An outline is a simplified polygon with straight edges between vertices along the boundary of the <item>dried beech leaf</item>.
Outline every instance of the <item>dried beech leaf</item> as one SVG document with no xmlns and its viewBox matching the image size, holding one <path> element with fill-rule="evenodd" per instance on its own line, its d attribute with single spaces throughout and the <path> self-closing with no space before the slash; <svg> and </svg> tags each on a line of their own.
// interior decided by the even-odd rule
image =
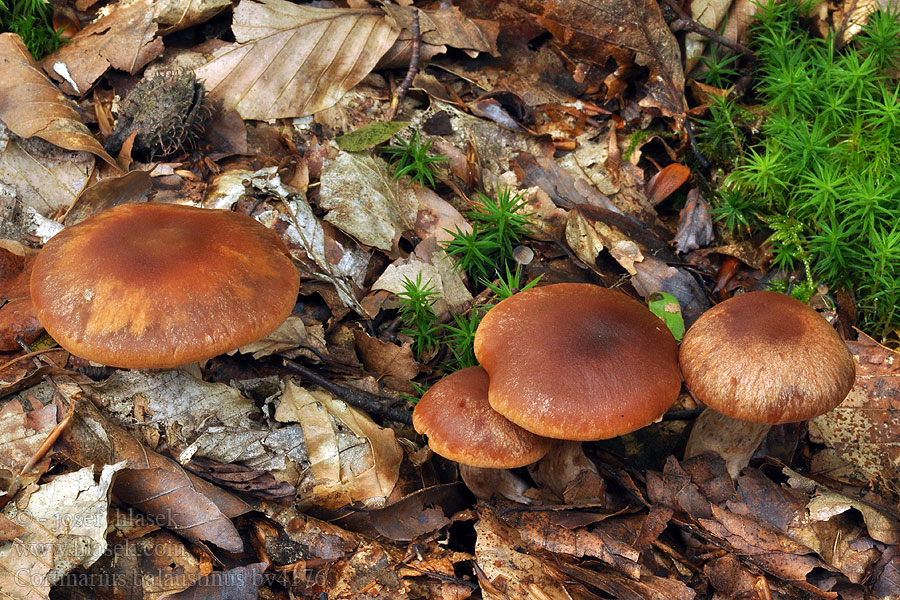
<svg viewBox="0 0 900 600">
<path fill-rule="evenodd" d="M 55 52 L 43 59 L 42 65 L 47 74 L 60 84 L 66 92 L 78 95 L 86 94 L 98 79 L 111 67 L 134 75 L 152 60 L 162 54 L 164 47 L 162 39 L 157 36 L 158 25 L 154 22 L 154 0 L 134 0 L 112 4 L 110 11 L 88 25 Z"/>
<path fill-rule="evenodd" d="M 25 139 L 14 134 L 0 121 L 0 180 L 10 187 L 15 201 L 29 215 L 23 220 L 22 229 L 41 238 L 43 242 L 63 228 L 62 224 L 41 215 L 51 215 L 67 208 L 90 180 L 91 175 L 96 166 L 95 156 L 87 152 L 67 150 L 46 141 L 37 136 Z"/>
<path fill-rule="evenodd" d="M 418 10 L 419 14 L 421 42 L 434 46 L 444 46 L 476 52 L 487 52 L 494 56 L 499 56 L 496 44 L 500 26 L 496 22 L 469 19 L 455 6 L 433 10 L 424 10 L 390 4 L 385 4 L 383 8 L 403 30 L 401 40 L 409 41 L 412 22 L 412 10 Z"/>
<path fill-rule="evenodd" d="M 321 177 L 321 194 L 319 203 L 322 208 L 329 211 L 324 219 L 364 244 L 389 252 L 395 250 L 401 234 L 415 226 L 418 208 L 418 201 L 412 188 L 400 181 L 395 181 L 388 172 L 387 165 L 384 161 L 369 154 L 362 154 L 342 152 L 324 168 Z"/>
<path fill-rule="evenodd" d="M 221 572 L 215 572 L 202 577 L 190 587 L 184 591 L 162 596 L 168 600 L 202 600 L 206 599 L 223 600 L 255 600 L 259 597 L 258 588 L 262 582 L 261 576 L 267 569 L 269 563 L 259 562 Z"/>
<path fill-rule="evenodd" d="M 440 315 L 446 312 L 455 310 L 471 301 L 472 297 L 450 259 L 433 238 L 428 238 L 418 244 L 415 251 L 407 258 L 397 260 L 388 266 L 376 282 L 371 286 L 371 290 L 386 290 L 396 294 L 405 290 L 405 280 L 415 281 L 421 275 L 422 282 L 430 282 L 430 286 L 435 293 L 433 307 L 436 314 Z"/>
<path fill-rule="evenodd" d="M 155 22 L 165 29 L 163 33 L 167 34 L 185 29 L 208 21 L 231 5 L 230 0 L 155 0 L 153 9 Z"/>
<path fill-rule="evenodd" d="M 813 420 L 811 426 L 817 428 L 823 438 L 845 460 L 859 468 L 865 475 L 881 483 L 895 493 L 900 492 L 900 354 L 882 346 L 866 335 L 860 333 L 858 342 L 848 341 L 847 344 L 856 359 L 856 378 L 853 389 L 837 408 Z"/>
<path fill-rule="evenodd" d="M 193 542 L 205 540 L 232 552 L 240 551 L 244 545 L 230 518 L 251 510 L 249 506 L 235 496 L 187 472 L 173 460 L 153 452 L 144 447 L 127 432 L 105 418 L 91 402 L 77 399 L 81 390 L 59 386 L 68 399 L 78 403 L 72 423 L 63 433 L 56 445 L 75 464 L 111 464 L 127 460 L 127 468 L 118 473 L 114 491 L 121 500 L 136 507 L 162 526 L 169 527 Z"/>
<path fill-rule="evenodd" d="M 679 116 L 685 112 L 684 81 L 679 45 L 663 18 L 659 5 L 655 0 L 554 0 L 547 2 L 524 0 L 519 5 L 536 15 L 539 19 L 564 46 L 567 52 L 603 66 L 611 56 L 623 67 L 633 62 L 649 69 L 649 75 L 645 81 L 647 96 L 640 101 L 641 106 L 659 108 L 665 116 Z"/>
<path fill-rule="evenodd" d="M 664 200 L 678 189 L 689 177 L 691 172 L 689 168 L 679 163 L 673 163 L 668 165 L 655 174 L 647 183 L 646 188 L 646 192 L 650 203 L 655 206 Z"/>
<path fill-rule="evenodd" d="M 302 433 L 298 426 L 272 430 L 259 423 L 256 417 L 259 411 L 255 404 L 238 390 L 225 384 L 204 382 L 179 369 L 159 372 L 119 370 L 105 381 L 90 386 L 91 392 L 121 424 L 146 430 L 148 423 L 164 429 L 171 450 L 183 464 L 194 458 L 206 458 L 222 463 L 236 462 L 251 468 L 279 470 L 288 469 L 292 460 L 300 469 L 307 462 Z"/>
<path fill-rule="evenodd" d="M 303 429 L 310 469 L 299 483 L 301 504 L 330 508 L 339 508 L 357 502 L 369 508 L 377 508 L 383 506 L 397 482 L 403 452 L 392 431 L 378 426 L 364 413 L 346 404 L 329 393 L 321 390 L 310 391 L 288 382 L 274 417 L 281 422 L 299 422 Z"/>
<path fill-rule="evenodd" d="M 0 542 L 0 588 L 5 598 L 28 599 L 46 597 L 50 587 L 77 566 L 89 566 L 103 554 L 107 547 L 105 534 L 107 527 L 108 497 L 113 475 L 124 467 L 123 463 L 104 466 L 98 483 L 94 483 L 93 466 L 76 471 L 59 475 L 49 482 L 40 486 L 33 486 L 4 508 L 3 514 L 25 530 L 13 540 Z"/>
<path fill-rule="evenodd" d="M 615 260 L 632 275 L 636 273 L 635 264 L 644 260 L 642 248 L 626 234 L 607 219 L 598 218 L 599 212 L 614 214 L 594 207 L 579 205 L 569 212 L 566 230 L 566 242 L 580 260 L 597 269 L 596 258 L 605 248 Z"/>
<path fill-rule="evenodd" d="M 494 599 L 507 598 L 541 598 L 545 600 L 572 600 L 562 583 L 548 575 L 542 567 L 541 557 L 519 551 L 522 546 L 522 541 L 515 529 L 502 523 L 493 512 L 486 509 L 479 512 L 480 519 L 476 524 L 475 561 L 483 575 L 479 574 L 479 582 L 486 598 Z"/>
<path fill-rule="evenodd" d="M 7 352 L 22 349 L 17 339 L 29 344 L 36 340 L 43 329 L 33 310 L 30 298 L 30 273 L 36 253 L 32 250 L 27 251 L 22 247 L 23 255 L 0 246 L 0 351 Z"/>
<path fill-rule="evenodd" d="M 207 560 L 201 561 L 190 552 L 188 543 L 170 532 L 153 528 L 145 516 L 114 509 L 110 519 L 112 523 L 108 550 L 85 574 L 79 573 L 83 581 L 99 581 L 110 582 L 97 597 L 113 599 L 156 600 L 167 594 L 182 591 L 198 580 L 209 568 Z"/>
<path fill-rule="evenodd" d="M 419 367 L 412 353 L 411 347 L 407 344 L 400 346 L 370 336 L 360 329 L 355 329 L 354 333 L 356 345 L 366 369 L 384 381 L 386 385 L 396 390 L 410 393 L 414 391 L 409 381 L 419 374 Z"/>
<path fill-rule="evenodd" d="M 0 94 L 0 118 L 14 134 L 22 138 L 39 137 L 56 146 L 69 150 L 90 152 L 116 168 L 115 160 L 107 153 L 81 120 L 74 104 L 66 98 L 44 74 L 28 52 L 18 35 L 9 33 L 0 34 L 0 81 L 5 82 Z"/>
<path fill-rule="evenodd" d="M 18 400 L 13 399 L 0 408 L 0 468 L 5 468 L 18 473 L 37 451 L 57 424 L 57 411 L 55 405 L 49 405 L 26 412 Z"/>
<path fill-rule="evenodd" d="M 748 560 L 773 575 L 790 581 L 805 582 L 807 574 L 815 568 L 827 569 L 826 564 L 814 555 L 812 550 L 761 522 L 754 517 L 734 514 L 713 504 L 711 507 L 713 519 L 698 519 L 699 523 L 713 535 L 725 541 Z"/>
<path fill-rule="evenodd" d="M 433 237 L 441 243 L 453 238 L 453 231 L 459 230 L 464 233 L 470 233 L 472 228 L 463 215 L 447 201 L 443 199 L 428 187 L 416 186 L 415 190 L 418 201 L 418 211 L 414 231 L 416 236 L 422 239 Z"/>
<path fill-rule="evenodd" d="M 282 182 L 275 166 L 253 172 L 242 170 L 226 171 L 214 178 L 203 201 L 203 206 L 209 208 L 230 209 L 247 190 L 244 184 L 249 184 L 259 196 L 272 197 L 281 201 L 286 211 L 266 210 L 255 216 L 257 220 L 273 230 L 280 232 L 296 260 L 315 278 L 332 283 L 342 303 L 359 314 L 366 315 L 356 298 L 354 290 L 362 285 L 367 272 L 369 253 L 362 250 L 351 240 L 346 239 L 330 227 L 326 228 L 314 213 L 308 202 L 299 191 Z"/>
<path fill-rule="evenodd" d="M 71 226 L 97 213 L 121 204 L 143 202 L 147 200 L 153 187 L 151 177 L 147 172 L 138 170 L 130 172 L 120 177 L 110 177 L 102 180 L 83 191 L 76 199 L 67 212 L 63 222 L 66 227 Z"/>
<path fill-rule="evenodd" d="M 713 226 L 708 204 L 697 188 L 693 188 L 688 192 L 686 205 L 680 210 L 678 229 L 676 235 L 672 241 L 678 254 L 682 254 L 707 245 L 713 240 Z"/>
<path fill-rule="evenodd" d="M 314 113 L 331 106 L 369 73 L 398 37 L 399 29 L 381 10 L 327 9 L 296 5 L 282 0 L 242 0 L 234 10 L 232 29 L 237 43 L 214 50 L 212 61 L 196 70 L 198 78 L 205 83 L 211 98 L 222 101 L 225 109 L 235 109 L 246 119 L 261 120 L 298 117 Z"/>
<path fill-rule="evenodd" d="M 372 524 L 380 534 L 396 541 L 410 541 L 438 530 L 452 522 L 445 515 L 451 515 L 466 507 L 461 483 L 457 482 L 429 487 L 413 493 L 387 506 L 369 513 Z"/>
</svg>

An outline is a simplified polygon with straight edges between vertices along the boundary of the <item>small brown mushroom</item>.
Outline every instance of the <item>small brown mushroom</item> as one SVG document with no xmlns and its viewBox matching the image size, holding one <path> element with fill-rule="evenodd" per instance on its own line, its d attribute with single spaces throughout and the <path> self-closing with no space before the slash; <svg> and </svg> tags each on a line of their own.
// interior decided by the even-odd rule
<svg viewBox="0 0 900 600">
<path fill-rule="evenodd" d="M 36 259 L 31 277 L 31 296 L 37 316 L 48 333 L 64 348 L 80 357 L 106 365 L 129 368 L 166 368 L 204 360 L 254 341 L 276 329 L 290 313 L 296 301 L 300 278 L 280 237 L 250 217 L 232 212 L 158 203 L 122 204 L 67 228 L 48 241 Z"/>
<path fill-rule="evenodd" d="M 707 311 L 693 324 L 684 337 L 680 351 L 681 369 L 687 386 L 693 395 L 708 407 L 695 424 L 686 449 L 686 458 L 711 449 L 722 454 L 733 477 L 743 468 L 772 425 L 807 420 L 831 410 L 846 397 L 854 383 L 855 367 L 852 355 L 836 331 L 814 310 L 787 295 L 765 291 L 741 294 L 719 304 Z"/>
<path fill-rule="evenodd" d="M 551 440 L 537 436 L 515 425 L 492 409 L 488 402 L 488 377 L 483 368 L 475 366 L 460 370 L 448 375 L 430 387 L 417 404 L 413 413 L 413 424 L 416 431 L 427 436 L 430 449 L 446 458 L 468 466 L 496 469 L 506 469 L 520 467 L 533 463 L 545 455 L 550 448 Z"/>
<path fill-rule="evenodd" d="M 489 400 L 492 407 L 514 423 L 541 436 L 580 441 L 607 439 L 637 430 L 657 420 L 677 397 L 682 382 L 677 362 L 677 344 L 663 322 L 639 302 L 620 292 L 589 284 L 561 283 L 526 290 L 502 301 L 488 312 L 477 329 L 474 345 L 476 357 L 490 376 Z"/>
</svg>

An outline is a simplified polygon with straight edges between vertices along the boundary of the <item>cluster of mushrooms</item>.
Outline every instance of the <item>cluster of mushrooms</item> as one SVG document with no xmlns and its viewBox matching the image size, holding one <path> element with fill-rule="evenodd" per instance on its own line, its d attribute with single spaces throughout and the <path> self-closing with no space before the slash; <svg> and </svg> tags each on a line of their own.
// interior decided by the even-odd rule
<svg viewBox="0 0 900 600">
<path fill-rule="evenodd" d="M 733 476 L 745 465 L 771 425 L 810 419 L 837 406 L 851 389 L 855 376 L 854 359 L 837 333 L 816 311 L 786 295 L 753 291 L 730 299 L 705 312 L 687 332 L 680 348 L 662 321 L 640 303 L 620 292 L 589 284 L 561 283 L 526 290 L 500 302 L 486 314 L 475 335 L 475 353 L 480 365 L 452 373 L 431 387 L 413 410 L 414 429 L 428 436 L 430 448 L 444 457 L 472 467 L 511 468 L 532 464 L 549 452 L 553 440 L 589 441 L 617 437 L 655 422 L 678 397 L 683 380 L 694 397 L 709 407 L 695 422 L 686 452 L 689 457 L 709 449 L 720 453 Z M 234 212 L 144 202 L 113 207 L 62 231 L 46 244 L 33 265 L 30 294 L 38 319 L 55 340 L 74 355 L 105 365 L 135 369 L 167 368 L 207 359 L 262 338 L 277 328 L 289 315 L 296 301 L 300 277 L 280 236 L 249 217 Z"/>
<path fill-rule="evenodd" d="M 812 308 L 786 295 L 765 291 L 745 293 L 720 303 L 702 315 L 686 333 L 680 348 L 663 322 L 639 302 L 618 291 L 589 284 L 563 283 L 529 289 L 500 302 L 486 314 L 475 335 L 475 353 L 480 365 L 452 373 L 433 385 L 414 408 L 413 423 L 417 432 L 427 435 L 430 448 L 440 456 L 474 467 L 501 469 L 526 466 L 546 455 L 553 440 L 588 441 L 606 439 L 629 433 L 656 421 L 678 397 L 683 379 L 692 395 L 708 407 L 696 421 L 685 454 L 691 457 L 709 449 L 722 455 L 733 477 L 743 468 L 772 425 L 806 420 L 831 410 L 847 396 L 856 377 L 853 357 L 836 331 Z"/>
</svg>

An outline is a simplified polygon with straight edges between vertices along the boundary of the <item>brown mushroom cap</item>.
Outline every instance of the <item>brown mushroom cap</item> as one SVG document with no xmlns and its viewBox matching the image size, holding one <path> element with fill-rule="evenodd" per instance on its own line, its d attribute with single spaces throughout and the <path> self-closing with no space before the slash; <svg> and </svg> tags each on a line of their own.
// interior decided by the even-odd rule
<svg viewBox="0 0 900 600">
<path fill-rule="evenodd" d="M 640 303 L 620 292 L 589 284 L 563 283 L 526 290 L 502 301 L 488 312 L 477 329 L 474 344 L 476 357 L 490 375 L 489 399 L 493 408 L 521 427 L 545 437 L 584 441 L 610 438 L 637 430 L 655 421 L 677 397 L 681 384 L 677 360 L 677 344 L 663 322 Z"/>
<path fill-rule="evenodd" d="M 59 344 L 77 356 L 111 366 L 131 368 L 166 368 L 209 358 L 257 340 L 277 328 L 291 312 L 297 297 L 300 278 L 280 237 L 248 216 L 227 211 L 154 203 L 119 205 L 63 230 L 46 244 L 36 259 L 31 277 L 31 295 L 35 311 L 46 330 Z"/>
<path fill-rule="evenodd" d="M 806 305 L 786 295 L 774 292 L 760 291 L 736 296 L 709 309 L 694 323 L 684 337 L 680 351 L 681 368 L 687 386 L 698 399 L 717 411 L 734 418 L 758 423 L 777 424 L 806 420 L 829 411 L 844 399 L 852 387 L 855 376 L 854 360 L 845 343 L 824 318 Z"/>
<path fill-rule="evenodd" d="M 540 459 L 549 451 L 551 440 L 537 436 L 515 425 L 492 409 L 487 401 L 488 377 L 483 368 L 475 366 L 456 371 L 437 382 L 425 393 L 413 411 L 413 425 L 418 433 L 427 435 L 429 445 L 435 453 L 454 461 L 471 466 L 487 468 L 513 468 L 528 465 Z"/>
</svg>

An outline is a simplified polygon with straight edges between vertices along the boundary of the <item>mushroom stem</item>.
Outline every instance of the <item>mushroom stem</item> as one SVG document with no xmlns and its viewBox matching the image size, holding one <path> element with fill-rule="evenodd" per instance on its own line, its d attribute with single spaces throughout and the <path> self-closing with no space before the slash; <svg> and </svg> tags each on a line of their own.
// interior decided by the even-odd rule
<svg viewBox="0 0 900 600">
<path fill-rule="evenodd" d="M 684 458 L 687 459 L 707 451 L 712 451 L 720 455 L 725 461 L 726 467 L 732 478 L 737 478 L 742 468 L 746 466 L 755 451 L 766 437 L 772 425 L 744 421 L 732 418 L 710 408 L 706 408 L 695 421 L 687 443 Z"/>
<path fill-rule="evenodd" d="M 463 481 L 472 493 L 479 499 L 489 500 L 494 494 L 498 494 L 508 499 L 521 504 L 530 504 L 534 501 L 523 494 L 531 487 L 512 471 L 508 469 L 501 469 L 476 467 L 459 463 L 459 469 L 460 475 Z"/>
</svg>

